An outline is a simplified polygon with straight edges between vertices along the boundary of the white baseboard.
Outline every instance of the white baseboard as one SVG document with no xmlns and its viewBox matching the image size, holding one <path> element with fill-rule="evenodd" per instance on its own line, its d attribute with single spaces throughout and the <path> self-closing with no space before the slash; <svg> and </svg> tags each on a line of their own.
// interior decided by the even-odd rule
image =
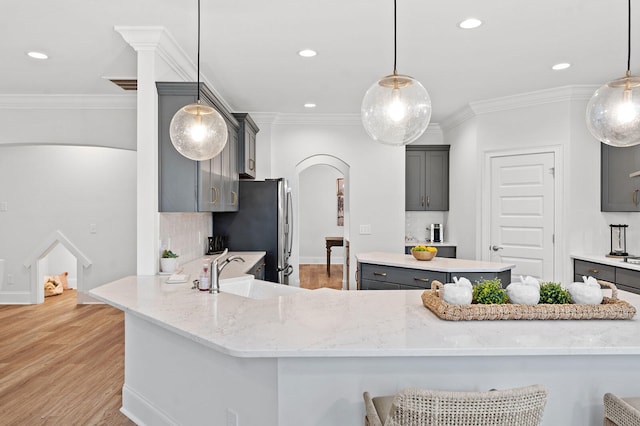
<svg viewBox="0 0 640 426">
<path fill-rule="evenodd" d="M 125 383 L 122 390 L 122 406 L 120 411 L 138 426 L 176 426 L 178 425 L 158 409 L 141 395 L 131 388 Z"/>
<path fill-rule="evenodd" d="M 311 256 L 307 257 L 299 257 L 299 264 L 326 264 L 326 257 L 314 257 Z M 344 264 L 344 260 L 343 256 L 337 256 L 331 255 L 331 264 Z"/>
<path fill-rule="evenodd" d="M 30 292 L 20 291 L 11 292 L 9 291 L 0 292 L 0 304 L 33 304 Z"/>
</svg>

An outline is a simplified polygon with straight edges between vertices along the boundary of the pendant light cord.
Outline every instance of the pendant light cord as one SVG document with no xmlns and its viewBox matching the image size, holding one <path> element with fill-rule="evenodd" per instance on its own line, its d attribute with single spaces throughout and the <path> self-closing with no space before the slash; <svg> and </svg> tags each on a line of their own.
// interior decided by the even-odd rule
<svg viewBox="0 0 640 426">
<path fill-rule="evenodd" d="M 197 12 L 198 17 L 197 28 L 197 83 L 197 103 L 200 103 L 200 47 L 200 4 L 200 0 L 198 0 L 197 5 L 198 5 Z"/>
<path fill-rule="evenodd" d="M 393 74 L 397 76 L 397 22 L 397 2 L 398 1 L 394 0 L 394 61 Z"/>
<path fill-rule="evenodd" d="M 631 0 L 628 0 L 628 47 L 627 68 L 627 75 L 631 74 L 630 73 L 630 68 L 631 46 Z"/>
</svg>

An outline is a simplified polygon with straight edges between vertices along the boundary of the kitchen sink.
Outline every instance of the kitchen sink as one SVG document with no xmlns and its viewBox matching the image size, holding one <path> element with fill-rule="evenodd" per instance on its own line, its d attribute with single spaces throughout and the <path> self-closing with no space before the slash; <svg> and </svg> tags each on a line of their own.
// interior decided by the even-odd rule
<svg viewBox="0 0 640 426">
<path fill-rule="evenodd" d="M 256 279 L 250 276 L 234 278 L 224 279 L 220 281 L 220 291 L 224 293 L 229 293 L 248 298 L 255 299 L 267 299 L 291 295 L 310 290 L 301 288 Z"/>
</svg>

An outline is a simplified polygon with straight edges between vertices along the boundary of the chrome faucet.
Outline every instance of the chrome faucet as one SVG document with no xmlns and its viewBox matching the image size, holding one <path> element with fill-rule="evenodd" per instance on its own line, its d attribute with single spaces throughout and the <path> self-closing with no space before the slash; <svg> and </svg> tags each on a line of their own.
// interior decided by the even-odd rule
<svg viewBox="0 0 640 426">
<path fill-rule="evenodd" d="M 237 261 L 246 262 L 243 258 L 237 255 L 231 256 L 225 259 L 219 265 L 219 260 L 223 257 L 228 253 L 228 249 L 225 249 L 221 254 L 212 261 L 209 270 L 210 277 L 209 278 L 210 288 L 209 292 L 212 294 L 216 294 L 220 293 L 219 277 L 222 271 L 227 265 L 233 261 Z"/>
</svg>

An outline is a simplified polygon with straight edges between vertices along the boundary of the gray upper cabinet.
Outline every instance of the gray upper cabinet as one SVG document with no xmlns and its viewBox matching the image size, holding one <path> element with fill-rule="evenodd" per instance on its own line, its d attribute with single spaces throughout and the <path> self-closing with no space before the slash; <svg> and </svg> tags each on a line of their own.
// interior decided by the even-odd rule
<svg viewBox="0 0 640 426">
<path fill-rule="evenodd" d="M 256 175 L 256 139 L 259 129 L 248 113 L 233 113 L 234 117 L 238 120 L 239 125 L 238 138 L 238 170 L 240 178 L 255 179 Z"/>
<path fill-rule="evenodd" d="M 447 211 L 449 207 L 449 145 L 411 145 L 406 147 L 405 211 Z"/>
<path fill-rule="evenodd" d="M 640 211 L 640 177 L 630 177 L 629 175 L 640 170 L 640 145 L 621 148 L 611 146 L 601 143 L 601 211 L 620 212 L 629 212 Z"/>
<path fill-rule="evenodd" d="M 201 83 L 201 101 L 215 108 L 225 119 L 229 132 L 227 144 L 222 153 L 210 160 L 200 161 L 191 160 L 183 156 L 173 147 L 169 135 L 169 125 L 174 114 L 182 107 L 197 100 L 197 84 L 189 82 L 157 82 L 158 93 L 159 131 L 159 212 L 179 212 L 236 211 L 238 207 L 238 175 L 237 154 L 238 122 L 224 107 L 207 87 Z"/>
</svg>

